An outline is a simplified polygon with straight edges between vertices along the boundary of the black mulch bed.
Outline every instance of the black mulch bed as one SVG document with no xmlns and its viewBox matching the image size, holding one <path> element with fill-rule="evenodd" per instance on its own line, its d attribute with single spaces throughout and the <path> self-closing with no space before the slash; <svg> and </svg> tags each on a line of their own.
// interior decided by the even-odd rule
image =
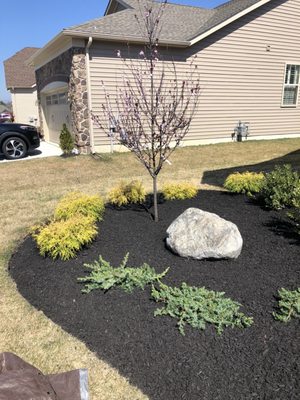
<svg viewBox="0 0 300 400">
<path fill-rule="evenodd" d="M 276 293 L 282 286 L 291 289 L 300 285 L 299 242 L 290 232 L 284 219 L 284 213 L 265 211 L 242 196 L 232 196 L 221 192 L 201 191 L 197 198 L 192 200 L 167 202 L 159 205 L 160 222 L 155 224 L 145 210 L 107 210 L 104 221 L 100 224 L 100 235 L 91 247 L 81 252 L 77 259 L 68 262 L 52 261 L 39 256 L 33 240 L 28 237 L 13 257 L 10 264 L 10 271 L 20 291 L 28 301 L 69 332 L 83 341 L 104 360 L 108 362 L 153 400 L 228 400 L 268 399 L 273 400 L 300 400 L 300 349 L 299 322 L 295 320 L 287 324 L 274 321 L 271 313 L 276 305 Z M 171 285 L 179 285 L 184 281 L 189 284 L 226 292 L 227 296 L 243 304 L 242 312 L 254 317 L 254 326 L 242 330 L 226 328 L 222 336 L 218 336 L 212 326 L 202 331 L 187 327 L 185 337 L 178 332 L 175 320 L 168 317 L 153 317 L 157 304 L 150 300 L 150 290 L 141 291 L 137 290 L 131 295 L 116 289 L 104 293 L 99 290 L 87 295 L 80 294 L 82 286 L 75 279 L 85 275 L 82 263 L 91 262 L 100 254 L 117 267 L 127 252 L 130 252 L 129 264 L 138 266 L 145 262 L 161 271 L 170 265 L 170 271 L 164 281 Z M 182 212 L 192 206 L 213 212 L 237 224 L 245 241 L 242 253 L 236 261 L 198 261 L 180 258 L 166 250 L 164 242 L 165 232 L 170 223 Z"/>
</svg>

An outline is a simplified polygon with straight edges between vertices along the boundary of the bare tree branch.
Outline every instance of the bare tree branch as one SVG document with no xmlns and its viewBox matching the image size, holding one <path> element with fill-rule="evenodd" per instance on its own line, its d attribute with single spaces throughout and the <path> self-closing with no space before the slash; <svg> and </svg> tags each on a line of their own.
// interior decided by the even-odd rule
<svg viewBox="0 0 300 400">
<path fill-rule="evenodd" d="M 139 0 L 139 13 L 136 17 L 142 36 L 145 40 L 145 49 L 140 51 L 137 59 L 122 57 L 120 50 L 116 53 L 122 60 L 125 71 L 122 86 L 117 86 L 115 96 L 108 93 L 103 82 L 103 91 L 105 95 L 105 102 L 102 106 L 102 115 L 92 114 L 93 119 L 97 125 L 109 135 L 113 135 L 113 139 L 132 151 L 148 171 L 153 180 L 155 221 L 158 219 L 157 204 L 157 177 L 164 164 L 179 145 L 186 135 L 197 107 L 200 94 L 200 84 L 195 57 L 186 63 L 185 78 L 180 78 L 174 61 L 164 61 L 159 53 L 159 36 L 161 32 L 163 15 L 167 4 L 166 0 L 159 3 L 145 0 Z"/>
</svg>

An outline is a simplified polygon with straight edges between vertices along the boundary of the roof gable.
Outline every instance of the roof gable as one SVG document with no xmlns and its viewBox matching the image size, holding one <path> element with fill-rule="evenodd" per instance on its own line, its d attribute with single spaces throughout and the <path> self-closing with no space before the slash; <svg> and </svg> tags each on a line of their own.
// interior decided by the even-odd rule
<svg viewBox="0 0 300 400">
<path fill-rule="evenodd" d="M 105 11 L 104 16 L 112 14 L 125 9 L 129 7 L 128 6 L 124 1 L 120 0 L 110 0 L 107 6 Z"/>
<path fill-rule="evenodd" d="M 26 64 L 26 61 L 39 49 L 34 47 L 26 47 L 8 59 L 4 61 L 4 65 L 6 82 L 6 86 L 8 89 L 13 88 L 32 88 L 35 84 L 35 75 L 34 68 Z"/>
</svg>

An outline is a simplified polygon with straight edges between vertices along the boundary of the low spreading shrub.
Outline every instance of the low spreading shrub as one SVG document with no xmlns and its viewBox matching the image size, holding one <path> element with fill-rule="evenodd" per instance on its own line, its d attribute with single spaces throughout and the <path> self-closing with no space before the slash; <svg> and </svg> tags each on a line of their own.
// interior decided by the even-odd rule
<svg viewBox="0 0 300 400">
<path fill-rule="evenodd" d="M 263 186 L 265 177 L 263 173 L 256 173 L 247 171 L 243 173 L 236 172 L 231 174 L 227 177 L 224 183 L 224 188 L 233 193 L 241 193 L 245 194 L 249 196 L 253 196 L 253 194 L 260 192 Z"/>
<path fill-rule="evenodd" d="M 274 209 L 280 209 L 286 207 L 292 206 L 295 195 L 295 190 L 299 189 L 300 183 L 299 174 L 295 171 L 293 171 L 291 165 L 286 164 L 282 166 L 275 166 L 275 169 L 269 173 L 265 174 L 265 181 L 261 191 L 261 195 L 267 207 Z"/>
<path fill-rule="evenodd" d="M 68 219 L 59 221 L 52 221 L 49 225 L 43 226 L 37 229 L 33 236 L 35 239 L 41 255 L 44 256 L 48 255 L 54 259 L 59 258 L 63 260 L 67 260 L 76 256 L 77 251 L 81 249 L 85 245 L 89 244 L 94 239 L 97 234 L 97 228 L 92 217 L 89 217 L 80 215 L 76 215 Z"/>
<path fill-rule="evenodd" d="M 282 288 L 282 289 L 278 291 L 279 297 L 279 302 L 278 307 L 279 311 L 277 313 L 273 313 L 274 319 L 284 322 L 289 322 L 293 318 L 300 318 L 300 288 L 293 291 L 290 291 L 286 289 Z"/>
<path fill-rule="evenodd" d="M 104 201 L 100 196 L 96 195 L 88 195 L 83 193 L 77 192 L 71 192 L 62 198 L 59 202 L 55 210 L 54 214 L 55 220 L 65 220 L 79 214 L 90 217 L 95 221 L 99 221 L 102 220 L 103 215 L 105 208 Z"/>
<path fill-rule="evenodd" d="M 165 276 L 169 270 L 167 269 L 161 274 L 157 274 L 155 270 L 148 265 L 144 264 L 138 268 L 127 267 L 128 253 L 119 267 L 117 268 L 112 267 L 109 262 L 105 261 L 100 255 L 99 261 L 96 261 L 92 264 L 84 264 L 85 267 L 91 270 L 90 275 L 82 278 L 78 278 L 79 281 L 85 283 L 85 288 L 81 291 L 88 293 L 96 289 L 108 290 L 114 287 L 119 287 L 126 292 L 130 293 L 136 288 L 144 289 L 146 285 L 156 282 Z"/>
<path fill-rule="evenodd" d="M 73 149 L 74 149 L 74 139 L 72 135 L 66 125 L 64 123 L 59 137 L 59 143 L 60 147 L 64 154 L 71 154 Z"/>
<path fill-rule="evenodd" d="M 192 184 L 187 182 L 182 182 L 184 183 L 173 183 L 165 184 L 163 187 L 162 191 L 163 195 L 166 200 L 174 200 L 176 199 L 180 200 L 189 199 L 194 197 L 197 195 L 198 189 L 195 185 Z"/>
<path fill-rule="evenodd" d="M 253 322 L 253 319 L 244 315 L 243 313 L 239 312 L 240 304 L 228 298 L 225 298 L 223 292 L 218 292 L 210 291 L 203 287 L 202 288 L 192 287 L 183 282 L 180 288 L 167 286 L 161 283 L 159 289 L 152 287 L 152 296 L 156 302 L 160 302 L 164 303 L 164 307 L 155 311 L 155 316 L 159 316 L 168 315 L 178 319 L 178 327 L 181 334 L 185 335 L 184 328 L 187 323 L 195 328 L 204 330 L 208 322 L 216 327 L 218 334 L 222 333 L 224 327 L 237 327 L 241 328 L 250 326 Z"/>
<path fill-rule="evenodd" d="M 123 181 L 119 183 L 119 185 L 111 190 L 108 195 L 108 200 L 112 205 L 122 206 L 133 203 L 143 203 L 146 197 L 146 193 L 141 181 L 135 180 L 128 183 Z"/>
</svg>

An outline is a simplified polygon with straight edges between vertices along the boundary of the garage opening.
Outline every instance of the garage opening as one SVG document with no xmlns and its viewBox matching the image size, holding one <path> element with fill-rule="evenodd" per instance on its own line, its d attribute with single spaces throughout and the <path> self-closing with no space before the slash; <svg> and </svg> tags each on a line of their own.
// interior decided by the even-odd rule
<svg viewBox="0 0 300 400">
<path fill-rule="evenodd" d="M 68 101 L 68 85 L 64 82 L 53 82 L 45 87 L 41 92 L 41 96 L 42 110 L 44 123 L 43 127 L 44 131 L 45 140 L 54 143 L 59 144 L 59 138 L 62 127 L 64 122 L 71 131 L 71 118 L 70 105 Z"/>
</svg>

